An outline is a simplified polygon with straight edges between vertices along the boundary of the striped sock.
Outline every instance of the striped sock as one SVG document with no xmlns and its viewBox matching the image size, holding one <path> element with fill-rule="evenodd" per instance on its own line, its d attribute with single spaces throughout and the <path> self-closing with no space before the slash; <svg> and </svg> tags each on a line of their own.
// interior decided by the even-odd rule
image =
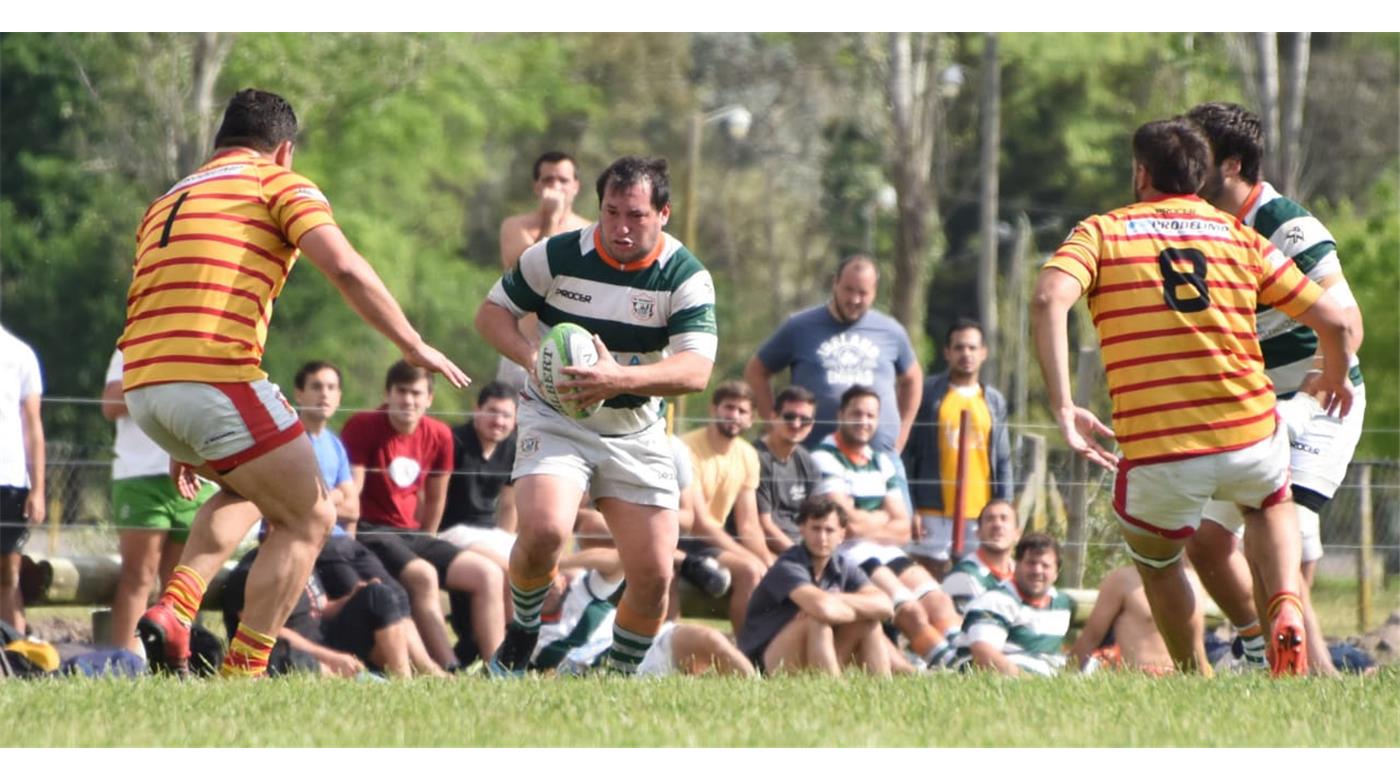
<svg viewBox="0 0 1400 780">
<path fill-rule="evenodd" d="M 194 570 L 181 564 L 175 568 L 158 602 L 169 607 L 186 627 L 190 626 L 196 617 L 207 586 L 203 578 Z"/>
<path fill-rule="evenodd" d="M 513 571 L 509 576 L 514 612 L 513 623 L 521 629 L 535 633 L 540 629 L 542 607 L 547 594 L 559 571 L 555 568 L 545 575 L 531 578 L 518 577 Z"/>
<path fill-rule="evenodd" d="M 1256 620 L 1243 627 L 1237 627 L 1237 631 L 1240 637 L 1244 658 L 1250 666 L 1260 668 L 1267 668 L 1266 643 L 1263 630 L 1258 620 Z"/>
<path fill-rule="evenodd" d="M 651 618 L 640 616 L 633 611 L 625 600 L 618 608 L 613 626 L 613 643 L 607 654 L 606 661 L 608 667 L 615 671 L 630 675 L 636 672 L 664 622 L 664 615 Z"/>
<path fill-rule="evenodd" d="M 910 646 L 914 653 L 932 665 L 939 652 L 947 646 L 947 642 L 943 635 L 932 627 L 928 626 L 918 635 L 910 638 Z"/>
<path fill-rule="evenodd" d="M 275 643 L 275 638 L 261 633 L 240 622 L 227 651 L 219 674 L 225 678 L 240 677 L 250 678 L 265 675 L 268 663 L 268 658 Z"/>
</svg>

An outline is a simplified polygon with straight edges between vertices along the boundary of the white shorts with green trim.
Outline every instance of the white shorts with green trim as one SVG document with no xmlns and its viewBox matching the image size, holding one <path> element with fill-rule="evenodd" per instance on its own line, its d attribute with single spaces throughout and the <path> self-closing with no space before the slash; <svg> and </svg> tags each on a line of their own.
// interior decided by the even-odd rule
<svg viewBox="0 0 1400 780">
<path fill-rule="evenodd" d="M 599 434 L 558 413 L 533 397 L 522 396 L 519 410 L 517 450 L 512 477 L 515 482 L 532 475 L 551 475 L 566 478 L 596 499 L 612 497 L 631 503 L 674 510 L 678 508 L 679 492 L 672 449 L 666 434 L 664 420 L 659 420 L 637 433 L 613 436 Z"/>
</svg>

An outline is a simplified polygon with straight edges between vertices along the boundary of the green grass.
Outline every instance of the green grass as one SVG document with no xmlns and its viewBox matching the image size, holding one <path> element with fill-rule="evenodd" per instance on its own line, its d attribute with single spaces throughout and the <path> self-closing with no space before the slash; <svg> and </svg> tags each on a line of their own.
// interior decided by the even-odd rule
<svg viewBox="0 0 1400 780">
<path fill-rule="evenodd" d="M 498 681 L 476 678 L 373 684 L 299 677 L 255 682 L 144 680 L 54 680 L 0 685 L 0 712 L 25 713 L 23 729 L 6 729 L 0 747 L 109 747 L 234 746 L 260 747 L 599 746 L 716 747 L 925 746 L 1003 747 L 1124 746 L 1347 747 L 1400 745 L 1400 670 L 1388 669 L 1369 679 L 1273 681 L 1263 676 L 1155 680 L 1130 675 L 1008 681 L 976 675 L 943 675 L 888 681 L 851 676 L 837 680 L 798 678 L 760 680 L 672 679 L 642 681 L 601 678 Z"/>
</svg>

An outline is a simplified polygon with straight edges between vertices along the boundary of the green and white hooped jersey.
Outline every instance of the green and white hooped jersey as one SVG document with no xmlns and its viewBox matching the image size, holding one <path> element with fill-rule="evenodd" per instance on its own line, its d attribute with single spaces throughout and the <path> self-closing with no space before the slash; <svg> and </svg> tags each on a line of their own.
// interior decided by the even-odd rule
<svg viewBox="0 0 1400 780">
<path fill-rule="evenodd" d="M 600 256 L 595 241 L 597 223 L 584 228 L 549 238 L 525 250 L 515 268 L 501 277 L 487 298 L 519 317 L 532 312 L 538 315 L 541 336 L 561 322 L 573 322 L 600 336 L 617 362 L 623 365 L 651 364 L 678 352 L 693 351 L 713 361 L 717 350 L 714 285 L 709 273 L 679 241 L 664 232 L 659 257 L 649 265 L 636 271 L 615 268 Z M 624 435 L 644 430 L 662 417 L 665 405 L 659 397 L 624 395 L 608 400 L 602 409 L 577 423 L 602 435 Z"/>
<path fill-rule="evenodd" d="M 1039 657 L 1058 669 L 1064 666 L 1062 646 L 1070 626 L 1073 606 L 1070 598 L 1051 587 L 1044 598 L 1035 604 L 1025 601 L 1013 581 L 1001 584 L 974 599 L 969 605 L 960 635 L 955 639 L 958 649 L 954 665 L 960 665 L 970 660 L 972 643 L 986 642 L 998 648 L 1006 655 L 1025 654 Z"/>
<path fill-rule="evenodd" d="M 982 561 L 974 552 L 960 559 L 943 581 L 942 586 L 945 593 L 952 599 L 959 614 L 965 614 L 972 601 L 987 592 L 998 587 L 1004 583 Z"/>
<path fill-rule="evenodd" d="M 856 509 L 871 511 L 881 509 L 886 496 L 901 491 L 901 481 L 889 455 L 875 450 L 867 444 L 863 449 L 864 463 L 858 464 L 851 460 L 836 444 L 836 432 L 828 435 L 811 452 L 814 461 L 820 470 L 822 477 L 817 489 L 817 494 L 843 493 L 850 496 Z"/>
<path fill-rule="evenodd" d="M 1298 268 L 1315 283 L 1341 271 L 1334 238 L 1318 219 L 1296 202 L 1279 194 L 1268 182 L 1259 182 L 1259 196 L 1243 220 L 1294 261 Z M 1273 308 L 1261 305 L 1256 312 L 1256 327 L 1265 361 L 1266 372 L 1274 384 L 1277 397 L 1284 400 L 1294 394 L 1311 366 L 1311 360 L 1317 349 L 1317 333 Z M 1359 365 L 1353 364 L 1350 375 L 1353 383 L 1360 384 L 1362 380 Z"/>
</svg>

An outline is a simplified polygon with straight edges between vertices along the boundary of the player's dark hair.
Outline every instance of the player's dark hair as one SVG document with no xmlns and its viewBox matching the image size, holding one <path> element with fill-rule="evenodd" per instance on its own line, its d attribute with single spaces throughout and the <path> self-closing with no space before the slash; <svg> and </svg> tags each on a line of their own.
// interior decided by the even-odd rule
<svg viewBox="0 0 1400 780">
<path fill-rule="evenodd" d="M 839 409 L 843 412 L 850 403 L 862 397 L 870 397 L 875 398 L 879 403 L 879 395 L 872 387 L 858 384 L 851 386 L 841 394 Z"/>
<path fill-rule="evenodd" d="M 476 407 L 480 408 L 490 401 L 502 399 L 516 401 L 516 392 L 510 385 L 497 381 L 492 381 L 483 386 L 477 395 Z"/>
<path fill-rule="evenodd" d="M 1208 102 L 1196 106 L 1188 113 L 1188 117 L 1202 128 L 1214 152 L 1214 160 L 1218 163 L 1233 157 L 1240 159 L 1240 178 L 1251 184 L 1259 182 L 1261 164 L 1264 152 L 1264 141 L 1261 123 L 1257 115 L 1240 105 L 1222 102 Z"/>
<path fill-rule="evenodd" d="M 214 146 L 218 148 L 239 146 L 248 147 L 264 153 L 272 153 L 282 142 L 294 140 L 298 129 L 297 119 L 291 105 L 284 99 L 276 94 L 254 89 L 245 89 L 236 93 L 230 100 L 225 110 L 221 124 L 214 138 Z"/>
<path fill-rule="evenodd" d="M 294 379 L 294 385 L 297 390 L 305 390 L 305 382 L 312 375 L 326 369 L 333 371 L 337 378 L 337 382 L 343 385 L 343 376 L 339 368 L 330 362 L 317 360 L 305 363 L 296 373 Z"/>
<path fill-rule="evenodd" d="M 1192 121 L 1182 116 L 1146 123 L 1136 131 L 1131 142 L 1135 160 L 1146 168 L 1153 188 L 1162 193 L 1172 195 L 1197 193 L 1205 180 L 1213 160 L 1210 145 L 1203 131 Z"/>
<path fill-rule="evenodd" d="M 813 393 L 801 385 L 790 385 L 779 392 L 774 399 L 773 412 L 780 412 L 787 403 L 810 403 L 815 405 L 816 399 Z"/>
<path fill-rule="evenodd" d="M 976 320 L 964 317 L 960 317 L 946 330 L 944 346 L 951 346 L 954 334 L 966 330 L 976 330 L 979 334 L 983 343 L 985 344 L 985 332 L 981 324 Z"/>
<path fill-rule="evenodd" d="M 555 164 L 566 161 L 572 164 L 574 171 L 574 179 L 578 180 L 578 165 L 576 160 L 570 155 L 561 151 L 549 151 L 542 154 L 535 160 L 532 171 L 532 181 L 538 181 L 541 174 L 541 169 L 544 164 Z"/>
<path fill-rule="evenodd" d="M 649 182 L 651 186 L 651 205 L 658 211 L 665 207 L 670 201 L 669 163 L 665 158 L 645 158 L 633 156 L 625 156 L 612 163 L 599 177 L 596 184 L 596 190 L 600 205 L 608 189 L 626 189 L 644 182 Z"/>
<path fill-rule="evenodd" d="M 712 395 L 711 401 L 712 405 L 717 406 L 727 401 L 734 400 L 746 400 L 752 405 L 754 398 L 753 392 L 747 383 L 737 380 L 728 380 L 718 385 Z"/>
<path fill-rule="evenodd" d="M 985 514 L 988 509 L 994 506 L 1003 505 L 1010 509 L 1013 519 L 1019 520 L 1019 516 L 1015 506 L 1010 500 L 1001 498 L 993 498 L 986 503 L 978 514 L 979 521 Z"/>
<path fill-rule="evenodd" d="M 823 519 L 835 511 L 840 527 L 848 528 L 850 518 L 846 511 L 841 505 L 825 495 L 812 495 L 804 499 L 798 508 L 796 522 L 799 526 L 804 524 L 811 519 Z"/>
<path fill-rule="evenodd" d="M 875 271 L 878 278 L 878 265 L 873 257 L 865 254 L 857 253 L 848 256 L 842 259 L 838 264 L 832 277 L 833 286 L 842 276 L 845 270 L 853 265 L 864 264 L 869 264 Z"/>
<path fill-rule="evenodd" d="M 1057 567 L 1062 559 L 1061 547 L 1054 538 L 1044 533 L 1036 532 L 1024 536 L 1015 547 L 1014 558 L 1018 563 L 1031 554 L 1041 554 L 1047 550 L 1054 552 Z"/>
<path fill-rule="evenodd" d="M 434 374 L 426 369 L 409 364 L 406 360 L 398 360 L 387 370 L 385 381 L 385 387 L 386 391 L 397 385 L 412 385 L 421 380 L 426 380 L 430 392 L 432 391 L 434 382 Z"/>
</svg>

